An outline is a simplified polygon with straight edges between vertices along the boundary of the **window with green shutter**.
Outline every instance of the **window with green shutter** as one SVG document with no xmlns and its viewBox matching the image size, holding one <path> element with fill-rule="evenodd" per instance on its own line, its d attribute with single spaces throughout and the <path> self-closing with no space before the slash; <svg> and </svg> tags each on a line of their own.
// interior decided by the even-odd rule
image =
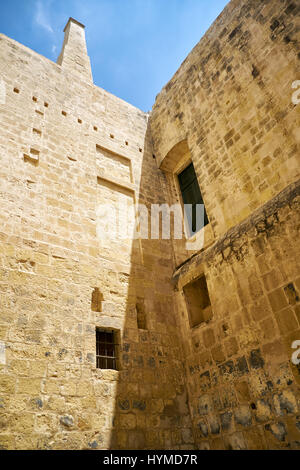
<svg viewBox="0 0 300 470">
<path fill-rule="evenodd" d="M 196 208 L 198 203 L 204 206 L 203 200 L 193 164 L 192 162 L 188 167 L 179 174 L 178 177 L 180 188 L 182 195 L 183 203 L 192 205 L 192 209 L 191 214 L 187 216 L 187 220 L 189 228 L 190 234 L 194 233 L 209 223 L 206 211 L 204 207 L 204 222 L 197 220 L 197 216 Z"/>
</svg>

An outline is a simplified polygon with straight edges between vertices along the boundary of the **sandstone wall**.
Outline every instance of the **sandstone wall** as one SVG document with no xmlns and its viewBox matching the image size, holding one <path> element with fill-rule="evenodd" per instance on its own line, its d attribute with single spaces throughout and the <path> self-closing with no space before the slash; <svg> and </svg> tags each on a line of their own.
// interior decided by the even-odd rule
<svg viewBox="0 0 300 470">
<path fill-rule="evenodd" d="M 299 5 L 292 1 L 238 1 L 232 0 L 157 97 L 150 120 L 155 155 L 158 165 L 165 174 L 170 204 L 180 201 L 176 173 L 190 159 L 194 164 L 210 223 L 203 229 L 204 243 L 201 250 L 186 250 L 183 242 L 173 240 L 176 270 L 173 278 L 188 374 L 188 393 L 197 449 L 266 449 L 299 447 L 299 370 L 291 362 L 293 340 L 300 340 L 299 305 L 299 154 L 299 106 L 292 102 L 292 83 L 299 78 Z M 204 274 L 206 279 L 213 314 L 211 319 L 191 329 L 184 287 Z"/>
<path fill-rule="evenodd" d="M 50 61 L 1 34 L 0 39 L 1 77 L 5 82 L 6 102 L 0 105 L 1 211 L 1 306 L 0 327 L 1 353 L 0 376 L 1 408 L 0 441 L 2 448 L 16 449 L 149 448 L 175 448 L 194 445 L 184 383 L 184 370 L 174 311 L 171 285 L 172 267 L 172 248 L 168 242 L 155 241 L 148 245 L 137 240 L 132 244 L 132 236 L 119 243 L 99 239 L 98 233 L 103 227 L 110 231 L 110 221 L 99 213 L 100 204 L 121 200 L 149 202 L 158 194 L 163 201 L 161 174 L 157 170 L 147 130 L 148 115 L 86 81 L 73 72 L 70 64 L 65 68 Z M 96 327 L 114 328 L 120 332 L 119 371 L 96 369 Z M 146 331 L 137 328 L 137 299 L 143 304 L 148 321 Z M 91 309 L 92 291 L 97 287 L 103 298 L 98 313 Z"/>
</svg>

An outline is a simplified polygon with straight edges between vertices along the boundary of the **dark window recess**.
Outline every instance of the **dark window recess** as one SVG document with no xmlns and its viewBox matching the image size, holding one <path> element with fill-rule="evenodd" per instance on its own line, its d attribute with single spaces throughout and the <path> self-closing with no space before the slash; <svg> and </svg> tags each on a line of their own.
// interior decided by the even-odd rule
<svg viewBox="0 0 300 470">
<path fill-rule="evenodd" d="M 185 297 L 188 312 L 189 316 L 190 327 L 192 328 L 202 323 L 210 321 L 213 315 L 205 276 L 201 277 L 185 286 L 184 286 L 183 290 Z"/>
<path fill-rule="evenodd" d="M 112 369 L 117 370 L 117 366 L 116 343 L 115 338 L 116 340 L 116 332 L 109 330 L 100 330 L 96 329 L 96 367 L 102 369 Z"/>
<path fill-rule="evenodd" d="M 196 214 L 197 216 L 196 207 L 198 203 L 204 206 L 203 199 L 201 193 L 198 182 L 193 163 L 192 163 L 179 174 L 178 177 L 180 188 L 182 194 L 183 204 L 192 204 L 192 209 L 191 214 L 186 211 L 188 226 L 189 226 L 190 234 L 194 233 L 200 230 L 202 227 L 207 225 L 209 222 L 206 211 L 204 207 L 204 225 L 203 224 L 202 220 L 197 220 Z"/>
</svg>

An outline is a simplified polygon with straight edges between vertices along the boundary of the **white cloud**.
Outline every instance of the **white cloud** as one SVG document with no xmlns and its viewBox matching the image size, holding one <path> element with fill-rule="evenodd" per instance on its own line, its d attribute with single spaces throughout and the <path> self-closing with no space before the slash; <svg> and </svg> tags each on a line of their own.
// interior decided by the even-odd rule
<svg viewBox="0 0 300 470">
<path fill-rule="evenodd" d="M 46 8 L 50 5 L 51 1 L 50 2 L 42 3 L 42 1 L 38 0 L 36 3 L 36 12 L 34 18 L 36 24 L 43 28 L 50 33 L 54 33 L 49 19 L 44 7 L 46 6 Z"/>
</svg>

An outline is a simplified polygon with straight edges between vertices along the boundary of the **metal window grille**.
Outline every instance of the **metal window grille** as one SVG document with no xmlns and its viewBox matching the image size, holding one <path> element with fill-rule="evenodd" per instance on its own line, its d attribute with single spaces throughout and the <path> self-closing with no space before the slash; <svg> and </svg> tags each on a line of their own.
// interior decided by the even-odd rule
<svg viewBox="0 0 300 470">
<path fill-rule="evenodd" d="M 96 330 L 96 367 L 102 369 L 112 369 L 117 370 L 116 344 L 115 341 L 115 333 L 112 331 Z"/>
</svg>

